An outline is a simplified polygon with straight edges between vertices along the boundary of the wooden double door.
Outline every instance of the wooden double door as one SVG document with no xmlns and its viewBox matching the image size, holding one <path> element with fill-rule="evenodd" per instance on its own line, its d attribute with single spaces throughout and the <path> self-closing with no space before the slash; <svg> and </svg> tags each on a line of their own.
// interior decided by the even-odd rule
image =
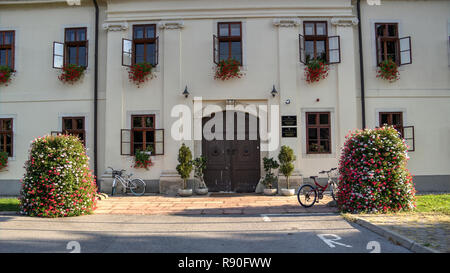
<svg viewBox="0 0 450 273">
<path fill-rule="evenodd" d="M 254 192 L 260 178 L 260 152 L 259 121 L 255 116 L 251 116 L 247 113 L 232 111 L 222 112 L 222 119 L 219 123 L 223 123 L 223 128 L 210 127 L 215 136 L 223 136 L 211 139 L 211 137 L 205 139 L 205 134 L 203 134 L 202 147 L 202 154 L 207 160 L 207 164 L 205 172 L 205 182 L 209 190 L 213 192 L 221 191 L 232 192 Z M 217 113 L 209 117 L 203 118 L 203 128 L 205 128 L 205 124 L 217 114 Z M 230 133 L 230 127 L 234 129 Z"/>
</svg>

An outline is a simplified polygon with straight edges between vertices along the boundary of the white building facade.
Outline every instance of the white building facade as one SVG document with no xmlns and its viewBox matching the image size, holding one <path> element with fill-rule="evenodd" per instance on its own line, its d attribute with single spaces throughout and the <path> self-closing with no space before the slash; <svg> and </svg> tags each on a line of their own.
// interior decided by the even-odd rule
<svg viewBox="0 0 450 273">
<path fill-rule="evenodd" d="M 418 191 L 450 191 L 450 1 L 429 1 L 388 0 L 374 1 L 360 1 L 360 13 L 357 0 L 260 0 L 242 1 L 180 0 L 80 1 L 79 5 L 68 5 L 67 1 L 0 1 L 0 65 L 11 66 L 16 72 L 9 85 L 0 85 L 1 149 L 10 153 L 8 167 L 0 172 L 0 194 L 18 194 L 31 141 L 38 136 L 63 131 L 80 135 L 83 139 L 103 190 L 107 191 L 109 181 L 108 166 L 118 169 L 132 169 L 135 150 L 151 146 L 153 165 L 148 169 L 133 169 L 134 175 L 145 179 L 149 192 L 160 192 L 162 182 L 175 176 L 178 149 L 183 142 L 190 147 L 195 157 L 203 155 L 208 159 L 206 182 L 211 191 L 253 192 L 263 172 L 262 157 L 277 157 L 281 145 L 289 145 L 296 154 L 296 175 L 307 177 L 338 165 L 342 145 L 348 132 L 361 127 L 374 128 L 386 123 L 397 126 L 411 147 L 409 167 Z M 249 120 L 258 115 L 258 126 L 266 129 L 254 139 L 238 138 L 210 140 L 193 136 L 207 124 L 211 111 L 215 117 L 223 113 L 225 124 L 237 124 L 244 115 L 237 115 L 236 121 L 230 113 L 241 112 L 249 111 Z M 329 63 L 328 77 L 316 83 L 306 83 L 304 72 L 306 59 L 321 56 Z M 214 78 L 216 61 L 230 57 L 239 60 L 242 77 L 223 81 Z M 82 80 L 72 85 L 59 81 L 58 57 L 64 63 L 76 63 L 87 67 Z M 127 63 L 152 62 L 154 77 L 138 87 L 129 78 Z M 392 84 L 376 77 L 378 64 L 386 58 L 393 58 L 399 65 L 400 78 Z M 178 139 L 174 131 L 180 119 L 177 109 L 189 110 L 183 132 L 191 138 Z M 217 131 L 225 136 L 231 131 L 227 125 Z M 275 134 L 267 141 L 265 131 Z M 247 125 L 248 134 L 256 129 Z M 98 24 L 94 1 L 98 6 Z"/>
</svg>

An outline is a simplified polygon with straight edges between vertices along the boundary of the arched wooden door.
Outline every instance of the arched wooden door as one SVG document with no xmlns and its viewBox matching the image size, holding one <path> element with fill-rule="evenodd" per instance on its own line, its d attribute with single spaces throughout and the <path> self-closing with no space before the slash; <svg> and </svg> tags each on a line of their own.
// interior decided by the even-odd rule
<svg viewBox="0 0 450 273">
<path fill-rule="evenodd" d="M 257 118 L 246 113 L 245 112 L 223 112 L 222 119 L 223 129 L 212 127 L 210 130 L 223 138 L 212 139 L 203 137 L 202 144 L 202 154 L 207 158 L 207 164 L 205 172 L 205 181 L 210 191 L 253 192 L 260 178 L 260 157 L 259 122 Z M 210 117 L 203 118 L 203 126 L 216 115 L 214 114 Z M 235 128 L 230 131 L 229 128 Z"/>
</svg>

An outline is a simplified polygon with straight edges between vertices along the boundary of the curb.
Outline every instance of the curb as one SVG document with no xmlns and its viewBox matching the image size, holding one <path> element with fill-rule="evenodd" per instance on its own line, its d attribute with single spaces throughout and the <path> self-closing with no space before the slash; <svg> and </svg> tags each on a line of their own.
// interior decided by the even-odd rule
<svg viewBox="0 0 450 273">
<path fill-rule="evenodd" d="M 383 227 L 375 225 L 368 221 L 354 216 L 349 216 L 350 220 L 357 224 L 370 230 L 378 234 L 395 243 L 404 247 L 413 252 L 418 253 L 441 253 L 441 252 L 422 245 L 417 242 L 395 232 Z"/>
<path fill-rule="evenodd" d="M 0 211 L 0 216 L 5 215 L 18 215 L 20 214 L 16 211 Z"/>
</svg>

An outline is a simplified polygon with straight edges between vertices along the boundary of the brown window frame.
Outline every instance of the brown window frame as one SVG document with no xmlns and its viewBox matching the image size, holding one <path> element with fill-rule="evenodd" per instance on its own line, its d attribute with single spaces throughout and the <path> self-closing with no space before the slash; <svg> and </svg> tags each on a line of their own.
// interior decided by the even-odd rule
<svg viewBox="0 0 450 273">
<path fill-rule="evenodd" d="M 236 22 L 218 22 L 217 25 L 217 29 L 218 51 L 218 62 L 225 59 L 221 59 L 221 54 L 220 56 L 221 48 L 221 43 L 226 42 L 228 43 L 228 59 L 230 59 L 232 55 L 232 42 L 240 42 L 240 64 L 242 67 L 243 63 L 243 51 L 242 30 L 242 22 L 238 21 L 234 21 Z M 240 30 L 239 36 L 232 36 L 231 33 L 231 25 L 234 24 L 239 24 Z M 224 36 L 220 35 L 220 26 L 222 25 L 228 25 L 228 36 Z"/>
<path fill-rule="evenodd" d="M 156 36 L 156 30 L 157 32 L 156 24 L 140 24 L 136 25 L 133 25 L 132 44 L 132 65 L 133 65 L 137 64 L 136 59 L 136 45 L 139 44 L 143 44 L 144 46 L 144 60 L 147 60 L 147 55 L 155 54 L 153 55 L 155 55 L 153 59 L 155 63 L 150 63 L 155 67 L 158 63 L 158 53 L 159 55 L 158 43 L 159 37 Z M 135 36 L 135 32 L 136 28 L 142 28 L 140 27 L 144 28 L 143 34 L 145 38 L 136 38 Z M 148 28 L 153 28 L 154 37 L 147 37 L 147 33 L 146 29 Z M 154 44 L 155 48 L 155 49 L 152 54 L 152 52 L 152 51 L 148 49 L 148 44 Z"/>
<path fill-rule="evenodd" d="M 85 147 L 86 145 L 86 125 L 85 120 L 86 120 L 84 116 L 72 116 L 68 117 L 62 117 L 62 132 L 63 134 L 78 135 L 82 134 L 83 135 L 83 139 L 80 139 Z M 74 128 L 76 124 L 76 120 L 80 120 L 78 119 L 82 119 L 83 125 L 83 129 L 73 129 Z M 72 129 L 67 129 L 65 127 L 65 121 L 67 120 L 72 120 Z"/>
<path fill-rule="evenodd" d="M 403 138 L 404 133 L 403 126 L 403 112 L 379 112 L 379 127 L 381 127 L 385 124 L 382 124 L 382 115 L 388 115 L 388 123 L 384 123 L 387 125 L 390 125 L 394 127 L 397 131 L 399 131 L 400 134 Z M 399 115 L 400 123 L 401 124 L 393 124 L 393 115 Z"/>
<path fill-rule="evenodd" d="M 306 150 L 307 154 L 331 154 L 332 152 L 332 142 L 331 121 L 331 112 L 307 112 L 305 113 L 306 135 Z M 316 144 L 320 146 L 320 142 L 323 141 L 328 141 L 329 143 L 329 149 L 328 151 L 320 152 L 311 151 L 309 145 L 309 129 L 312 128 L 317 129 L 317 140 Z M 326 140 L 320 138 L 320 129 L 323 128 L 328 128 L 329 132 L 329 136 Z M 320 124 L 320 115 L 327 114 L 328 116 L 328 124 Z M 309 116 L 311 115 L 316 115 L 316 124 L 310 125 L 309 122 Z"/>
<path fill-rule="evenodd" d="M 400 55 L 399 42 L 398 23 L 375 23 L 375 36 L 376 50 L 377 66 L 384 60 L 388 59 L 387 52 L 387 42 L 395 42 L 395 63 L 400 66 Z M 391 36 L 387 35 L 388 31 L 388 26 L 391 25 L 395 26 L 395 36 Z M 381 44 L 382 42 L 384 45 L 385 50 L 381 54 L 380 56 L 379 51 L 379 45 L 378 41 L 379 39 Z M 377 30 L 379 25 L 383 26 L 384 25 L 383 35 L 381 36 L 379 35 Z"/>
<path fill-rule="evenodd" d="M 7 30 L 3 31 L 0 31 L 0 40 L 3 42 L 5 38 L 5 34 L 8 33 L 12 33 L 12 40 L 10 44 L 0 44 L 0 49 L 7 50 L 11 50 L 11 54 L 12 56 L 11 60 L 11 64 L 8 63 L 8 55 L 6 55 L 6 60 L 5 64 L 13 70 L 14 70 L 15 60 L 15 31 L 13 30 Z"/>
<path fill-rule="evenodd" d="M 317 57 L 317 41 L 324 41 L 325 45 L 325 49 L 326 59 L 322 61 L 329 63 L 329 57 L 328 30 L 328 22 L 326 21 L 304 21 L 303 24 L 303 29 L 305 45 L 307 41 L 313 41 L 314 47 L 314 59 L 318 58 Z M 319 23 L 324 23 L 325 25 L 325 33 L 321 35 L 316 35 L 317 31 L 317 24 Z M 306 32 L 306 24 L 314 24 L 314 35 L 307 35 Z M 305 59 L 307 64 L 308 60 Z M 307 57 L 306 55 L 305 58 Z"/>
<path fill-rule="evenodd" d="M 153 154 L 155 153 L 156 147 L 155 122 L 156 123 L 155 115 L 153 114 L 148 114 L 144 115 L 131 115 L 131 131 L 130 138 L 131 136 L 130 143 L 131 147 L 130 148 L 130 153 L 131 155 L 135 155 L 134 146 L 134 133 L 137 132 L 145 132 L 142 134 L 142 140 L 143 150 L 145 150 L 150 143 L 153 148 Z M 149 117 L 153 119 L 153 127 L 145 127 L 145 118 Z M 146 139 L 146 132 L 153 132 L 153 137 L 154 141 L 152 142 L 147 142 Z M 141 118 L 141 126 L 143 127 L 134 127 L 134 118 Z"/>
<path fill-rule="evenodd" d="M 7 135 L 10 135 L 11 143 L 9 144 L 11 148 L 9 153 L 8 154 L 9 157 L 13 157 L 14 139 L 14 126 L 13 122 L 14 122 L 13 118 L 0 118 L 0 135 L 4 135 L 3 139 L 3 143 L 0 143 L 1 151 L 7 152 L 7 150 L 6 148 L 8 144 L 6 140 L 7 140 Z M 11 129 L 9 130 L 4 130 L 3 127 L 3 122 L 5 122 L 6 121 L 10 121 L 11 123 Z"/>
<path fill-rule="evenodd" d="M 69 53 L 69 47 L 76 47 L 76 63 L 74 64 L 84 67 L 88 67 L 88 46 L 87 31 L 87 27 L 77 27 L 73 28 L 65 28 L 64 33 L 64 48 L 65 54 L 64 63 L 65 65 L 70 64 Z M 85 47 L 85 65 L 80 65 L 79 62 L 80 59 L 79 50 L 80 47 Z M 67 32 L 72 30 L 76 31 L 75 41 L 68 41 L 67 38 Z M 85 40 L 79 40 L 78 33 L 79 29 L 84 31 Z"/>
</svg>

